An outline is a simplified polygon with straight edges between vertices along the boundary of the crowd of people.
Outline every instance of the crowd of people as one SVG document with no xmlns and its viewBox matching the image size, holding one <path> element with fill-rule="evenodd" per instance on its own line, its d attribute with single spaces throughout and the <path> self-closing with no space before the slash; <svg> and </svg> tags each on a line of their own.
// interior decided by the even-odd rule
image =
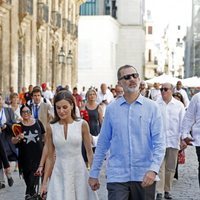
<svg viewBox="0 0 200 200">
<path fill-rule="evenodd" d="M 9 187 L 14 185 L 10 162 L 15 161 L 15 168 L 23 178 L 26 186 L 25 195 L 25 200 L 32 199 L 37 195 L 36 186 L 39 176 L 43 177 L 40 194 L 43 199 L 52 200 L 99 200 L 96 191 L 100 188 L 99 176 L 102 165 L 106 159 L 106 175 L 108 195 L 108 200 L 149 200 L 173 199 L 171 192 L 174 177 L 178 179 L 178 155 L 189 145 L 195 145 L 199 164 L 200 162 L 200 136 L 199 132 L 200 124 L 200 93 L 195 94 L 190 102 L 186 92 L 182 87 L 182 83 L 178 81 L 176 87 L 169 83 L 160 84 L 156 82 L 150 90 L 145 81 L 141 80 L 136 68 L 129 65 L 124 65 L 118 69 L 117 76 L 118 81 L 115 87 L 108 87 L 106 83 L 102 83 L 99 90 L 91 86 L 87 91 L 83 86 L 81 93 L 76 86 L 71 91 L 68 86 L 57 86 L 55 93 L 48 89 L 47 84 L 43 83 L 39 86 L 29 85 L 27 92 L 25 86 L 18 95 L 11 86 L 8 96 L 0 95 L 0 190 L 6 187 L 4 176 L 5 173 Z M 15 133 L 13 126 L 18 125 L 18 133 Z"/>
</svg>

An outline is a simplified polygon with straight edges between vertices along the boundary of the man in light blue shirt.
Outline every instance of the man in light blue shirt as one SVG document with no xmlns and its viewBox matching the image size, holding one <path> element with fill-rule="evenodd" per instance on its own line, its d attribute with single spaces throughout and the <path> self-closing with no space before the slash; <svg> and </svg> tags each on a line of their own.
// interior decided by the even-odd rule
<svg viewBox="0 0 200 200">
<path fill-rule="evenodd" d="M 107 178 L 108 200 L 154 200 L 155 196 L 155 184 L 156 176 L 159 171 L 165 152 L 165 138 L 162 129 L 162 119 L 157 103 L 142 96 L 139 91 L 140 80 L 139 75 L 134 67 L 129 65 L 126 65 L 119 68 L 117 76 L 118 76 L 118 84 L 124 88 L 124 95 L 107 106 L 105 116 L 98 141 L 92 166 L 90 173 L 89 183 L 92 189 L 93 190 L 97 190 L 100 186 L 98 178 L 101 167 L 107 151 L 109 150 L 109 155 L 107 165 Z"/>
</svg>

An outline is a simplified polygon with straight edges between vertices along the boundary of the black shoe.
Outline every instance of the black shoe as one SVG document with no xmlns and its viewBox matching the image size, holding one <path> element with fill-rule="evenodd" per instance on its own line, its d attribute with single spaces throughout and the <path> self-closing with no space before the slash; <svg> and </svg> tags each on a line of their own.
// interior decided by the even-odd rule
<svg viewBox="0 0 200 200">
<path fill-rule="evenodd" d="M 0 183 L 0 189 L 1 189 L 5 188 L 5 184 L 4 183 Z"/>
<path fill-rule="evenodd" d="M 162 200 L 162 193 L 157 193 L 156 200 Z"/>
<path fill-rule="evenodd" d="M 30 194 L 26 194 L 25 196 L 25 200 L 28 200 L 32 198 Z"/>
<path fill-rule="evenodd" d="M 167 199 L 172 199 L 172 197 L 170 193 L 169 192 L 165 192 L 164 194 L 164 198 Z"/>
<path fill-rule="evenodd" d="M 8 178 L 7 177 L 8 185 L 11 187 L 13 185 L 14 181 L 12 177 Z"/>
</svg>

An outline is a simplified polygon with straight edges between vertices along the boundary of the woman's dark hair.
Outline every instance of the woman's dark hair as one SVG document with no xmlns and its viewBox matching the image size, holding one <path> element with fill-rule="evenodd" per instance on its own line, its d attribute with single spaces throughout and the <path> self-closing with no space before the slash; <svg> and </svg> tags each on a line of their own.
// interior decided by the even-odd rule
<svg viewBox="0 0 200 200">
<path fill-rule="evenodd" d="M 30 105 L 26 104 L 22 104 L 22 106 L 20 108 L 20 115 L 22 115 L 22 112 L 23 108 L 27 107 L 27 109 L 28 107 L 32 115 L 32 109 Z"/>
<path fill-rule="evenodd" d="M 176 93 L 173 93 L 173 97 L 178 97 L 183 104 L 184 104 L 185 106 L 184 101 L 182 94 L 178 92 L 174 92 Z"/>
<path fill-rule="evenodd" d="M 49 123 L 53 124 L 59 121 L 60 119 L 57 112 L 56 108 L 56 104 L 58 101 L 65 100 L 69 102 L 69 104 L 73 106 L 73 108 L 71 114 L 72 119 L 77 120 L 78 120 L 78 117 L 76 115 L 76 106 L 74 98 L 71 93 L 65 90 L 62 90 L 58 92 L 54 97 L 54 119 Z"/>
</svg>

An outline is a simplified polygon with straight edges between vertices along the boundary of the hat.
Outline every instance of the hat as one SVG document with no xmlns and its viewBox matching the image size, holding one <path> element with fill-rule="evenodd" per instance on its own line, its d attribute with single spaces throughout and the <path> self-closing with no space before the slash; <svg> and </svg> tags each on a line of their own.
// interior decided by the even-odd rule
<svg viewBox="0 0 200 200">
<path fill-rule="evenodd" d="M 47 85 L 46 83 L 42 83 L 41 85 L 42 89 L 44 89 L 48 86 Z"/>
</svg>

